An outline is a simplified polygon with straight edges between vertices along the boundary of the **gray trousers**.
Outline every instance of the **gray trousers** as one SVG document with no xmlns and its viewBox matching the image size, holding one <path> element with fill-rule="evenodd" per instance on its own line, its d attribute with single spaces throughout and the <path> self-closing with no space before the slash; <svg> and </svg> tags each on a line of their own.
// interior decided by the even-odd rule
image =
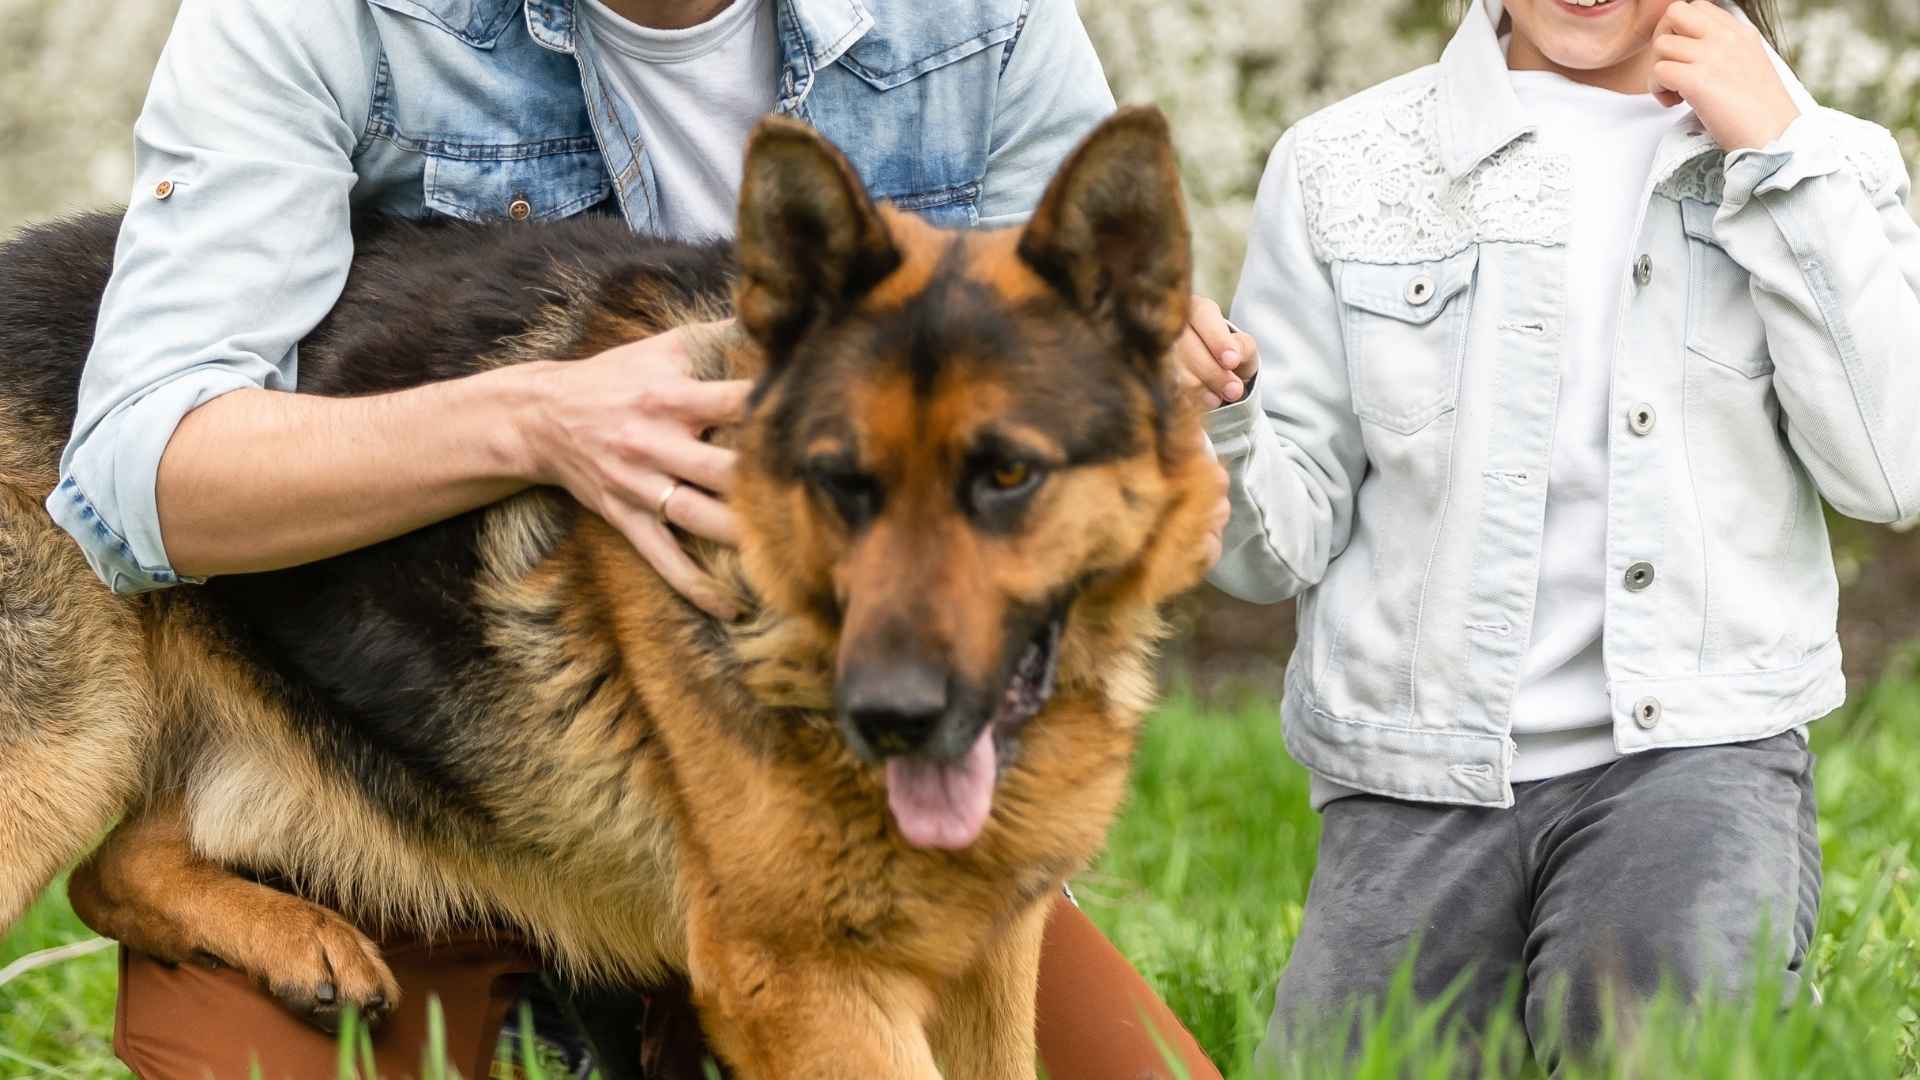
<svg viewBox="0 0 1920 1080">
<path fill-rule="evenodd" d="M 1352 1004 L 1378 1000 L 1413 948 L 1412 985 L 1416 998 L 1432 1002 L 1460 980 L 1449 1016 L 1480 1032 L 1501 1008 L 1517 1010 L 1538 1059 L 1551 1067 L 1563 1052 L 1578 1057 L 1599 1039 L 1605 1011 L 1650 996 L 1663 984 L 1686 996 L 1705 989 L 1738 994 L 1770 966 L 1795 990 L 1815 924 L 1821 881 L 1809 752 L 1801 735 L 1792 732 L 1753 743 L 1647 752 L 1568 776 L 1517 785 L 1512 809 L 1465 808 L 1355 795 L 1328 804 L 1301 932 L 1280 982 L 1263 1060 L 1273 1065 L 1348 1032 L 1328 1030 Z"/>
</svg>

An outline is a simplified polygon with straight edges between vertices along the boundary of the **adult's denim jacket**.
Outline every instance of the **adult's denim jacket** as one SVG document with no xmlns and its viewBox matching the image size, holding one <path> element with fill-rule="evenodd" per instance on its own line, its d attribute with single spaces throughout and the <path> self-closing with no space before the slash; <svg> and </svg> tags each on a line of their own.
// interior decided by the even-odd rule
<svg viewBox="0 0 1920 1080">
<path fill-rule="evenodd" d="M 629 103 L 613 93 L 571 0 L 185 0 L 135 129 L 137 178 L 81 388 L 78 419 L 48 508 L 115 592 L 134 592 L 173 584 L 153 498 L 157 464 L 181 417 L 200 404 L 238 387 L 290 390 L 297 384 L 297 345 L 337 300 L 353 253 L 349 218 L 361 212 L 483 220 L 553 218 L 613 204 L 636 232 L 654 226 L 654 173 Z M 1012 224 L 1030 211 L 1065 152 L 1113 106 L 1109 89 L 1071 0 L 775 0 L 782 58 L 777 111 L 808 120 L 847 153 L 874 194 L 948 226 Z"/>
<path fill-rule="evenodd" d="M 1511 711 L 1534 616 L 1568 299 L 1569 165 L 1531 138 L 1490 19 L 1468 16 L 1438 65 L 1393 80 L 1306 120 L 1280 140 L 1266 173 L 1233 318 L 1262 343 L 1263 368 L 1248 399 L 1210 414 L 1210 434 L 1231 475 L 1232 514 L 1214 583 L 1259 603 L 1299 595 L 1300 641 L 1287 673 L 1284 713 L 1289 751 L 1323 779 L 1363 791 L 1431 802 L 1510 806 Z M 1837 589 L 1821 498 L 1849 516 L 1886 523 L 1920 513 L 1920 232 L 1907 209 L 1908 174 L 1887 131 L 1814 104 L 1794 81 L 1804 115 L 1764 150 L 1723 153 L 1689 109 L 1678 109 L 1647 186 L 1613 354 L 1606 526 L 1604 649 L 1616 748 L 1623 753 L 1761 738 L 1832 712 L 1845 696 L 1835 625 Z"/>
</svg>

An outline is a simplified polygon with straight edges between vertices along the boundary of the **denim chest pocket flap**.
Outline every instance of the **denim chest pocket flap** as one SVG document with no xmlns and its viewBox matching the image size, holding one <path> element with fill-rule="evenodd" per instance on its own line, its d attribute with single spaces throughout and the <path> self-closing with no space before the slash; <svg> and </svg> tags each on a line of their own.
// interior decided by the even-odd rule
<svg viewBox="0 0 1920 1080">
<path fill-rule="evenodd" d="M 1683 226 L 1687 235 L 1691 263 L 1687 325 L 1687 348 L 1695 355 L 1751 379 L 1770 374 L 1774 368 L 1763 327 L 1750 294 L 1750 275 L 1720 245 L 1714 225 L 1717 206 L 1686 198 L 1681 204 Z"/>
<path fill-rule="evenodd" d="M 492 46 L 523 8 L 523 0 L 367 0 L 374 6 L 429 22 L 473 47 L 485 49 Z"/>
<path fill-rule="evenodd" d="M 1014 38 L 1019 22 L 1019 4 L 998 0 L 992 3 L 888 5 L 875 15 L 881 21 L 839 58 L 839 64 L 879 91 L 894 89 L 938 68 L 944 67 Z"/>
<path fill-rule="evenodd" d="M 1471 292 L 1479 251 L 1471 247 L 1447 258 L 1423 263 L 1389 264 L 1350 262 L 1343 264 L 1339 282 L 1350 382 L 1356 414 L 1363 420 L 1402 434 L 1414 434 L 1455 407 L 1460 363 L 1465 351 Z"/>
<path fill-rule="evenodd" d="M 425 203 L 431 211 L 468 221 L 533 220 L 568 216 L 599 203 L 610 195 L 612 188 L 600 151 L 593 146 L 577 147 L 572 139 L 547 152 L 501 157 L 455 156 L 427 153 L 424 180 Z"/>
</svg>

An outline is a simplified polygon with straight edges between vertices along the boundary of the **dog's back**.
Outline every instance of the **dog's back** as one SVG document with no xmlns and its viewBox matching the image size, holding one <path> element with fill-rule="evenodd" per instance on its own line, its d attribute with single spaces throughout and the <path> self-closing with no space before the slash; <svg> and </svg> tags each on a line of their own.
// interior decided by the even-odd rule
<svg viewBox="0 0 1920 1080">
<path fill-rule="evenodd" d="M 56 483 L 59 455 L 73 424 L 81 369 L 89 350 L 100 301 L 111 272 L 119 215 L 98 212 L 28 228 L 0 247 L 0 482 L 30 492 L 37 485 L 43 498 Z"/>
<path fill-rule="evenodd" d="M 490 843 L 499 835 L 491 801 L 521 780 L 500 745 L 513 737 L 485 727 L 490 708 L 528 685 L 489 636 L 513 632 L 518 610 L 480 595 L 504 569 L 526 571 L 572 533 L 580 511 L 570 500 L 536 492 L 316 564 L 276 572 L 215 578 L 209 585 L 131 598 L 108 593 L 41 505 L 54 487 L 102 294 L 111 273 L 118 215 L 92 214 L 26 230 L 0 250 L 0 739 L 12 791 L 0 795 L 0 849 L 24 854 L 0 873 L 0 927 L 12 922 L 55 872 L 130 808 L 198 776 L 238 777 L 289 793 L 275 772 L 311 778 L 303 797 L 362 804 L 381 827 L 441 848 Z M 637 239 L 615 218 L 589 217 L 527 227 L 365 222 L 340 303 L 300 346 L 300 392 L 336 397 L 391 392 L 527 359 L 578 358 L 681 322 L 724 315 L 732 263 L 727 248 Z M 338 831 L 305 840 L 301 861 L 340 859 Z M 521 600 L 563 604 L 576 578 Z M 257 797 L 235 781 L 233 811 Z M 388 898 L 368 897 L 369 910 L 391 909 Z M 439 917 L 458 917 L 442 896 Z"/>
</svg>

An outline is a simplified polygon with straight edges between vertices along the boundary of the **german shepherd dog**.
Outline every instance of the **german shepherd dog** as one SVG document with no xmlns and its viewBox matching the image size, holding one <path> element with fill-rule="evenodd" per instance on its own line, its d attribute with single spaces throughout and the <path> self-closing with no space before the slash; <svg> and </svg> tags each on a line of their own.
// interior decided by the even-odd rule
<svg viewBox="0 0 1920 1080">
<path fill-rule="evenodd" d="M 377 1011 L 399 993 L 362 927 L 427 934 L 473 925 L 510 929 L 578 979 L 644 982 L 686 972 L 712 1047 L 744 1077 L 1033 1077 L 1036 960 L 1049 901 L 1095 854 L 1122 800 L 1137 730 L 1151 701 L 1160 606 L 1200 580 L 1223 483 L 1165 361 L 1189 308 L 1189 235 L 1164 119 L 1154 110 L 1122 110 L 1075 150 L 1024 229 L 947 233 L 871 200 L 845 158 L 803 124 L 768 119 L 748 145 L 736 249 L 637 239 L 611 218 L 542 225 L 387 227 L 363 237 L 341 302 L 301 347 L 301 393 L 374 394 L 520 362 L 578 358 L 697 319 L 738 318 L 699 350 L 703 376 L 755 379 L 746 421 L 714 437 L 739 449 L 739 550 L 684 541 L 749 614 L 724 625 L 682 600 L 599 518 L 547 488 L 318 564 L 131 597 L 109 595 L 40 505 L 55 485 L 93 315 L 110 270 L 114 222 L 103 216 L 28 231 L 0 255 L 0 931 L 110 826 L 119 825 L 72 879 L 74 904 L 94 927 L 170 961 L 210 957 L 252 974 L 290 1006 L 317 1016 L 346 1002 Z"/>
</svg>

